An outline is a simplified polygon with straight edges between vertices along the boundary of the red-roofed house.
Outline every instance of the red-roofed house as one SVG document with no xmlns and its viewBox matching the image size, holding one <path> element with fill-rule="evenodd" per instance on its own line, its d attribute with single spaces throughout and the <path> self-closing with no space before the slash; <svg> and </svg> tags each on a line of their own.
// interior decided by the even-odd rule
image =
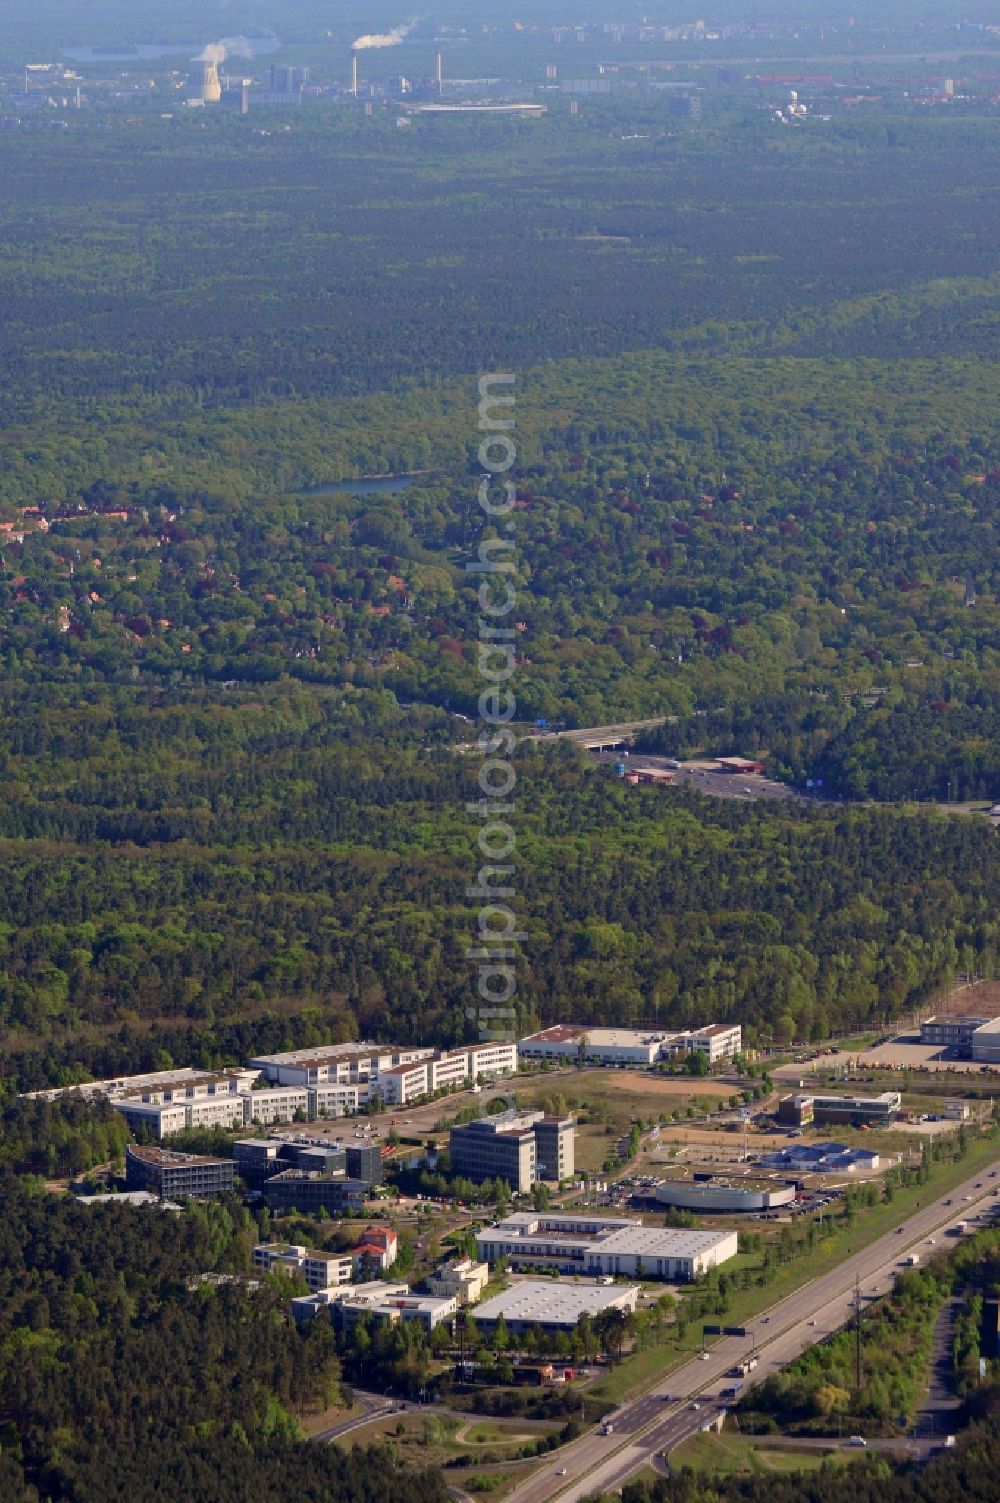
<svg viewBox="0 0 1000 1503">
<path fill-rule="evenodd" d="M 365 1261 L 373 1268 L 382 1273 L 395 1263 L 398 1251 L 397 1235 L 391 1228 L 370 1226 L 365 1230 L 361 1242 L 349 1251 L 356 1269 Z"/>
</svg>

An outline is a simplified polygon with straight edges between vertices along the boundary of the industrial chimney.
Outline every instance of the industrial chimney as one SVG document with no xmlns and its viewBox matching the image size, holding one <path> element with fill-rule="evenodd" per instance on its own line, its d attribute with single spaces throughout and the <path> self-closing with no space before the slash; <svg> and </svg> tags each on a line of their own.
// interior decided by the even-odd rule
<svg viewBox="0 0 1000 1503">
<path fill-rule="evenodd" d="M 439 97 L 443 91 L 443 54 L 439 51 L 436 55 L 436 90 Z"/>
<path fill-rule="evenodd" d="M 352 74 L 351 93 L 356 100 L 359 95 L 359 63 L 357 49 L 352 52 Z"/>
</svg>

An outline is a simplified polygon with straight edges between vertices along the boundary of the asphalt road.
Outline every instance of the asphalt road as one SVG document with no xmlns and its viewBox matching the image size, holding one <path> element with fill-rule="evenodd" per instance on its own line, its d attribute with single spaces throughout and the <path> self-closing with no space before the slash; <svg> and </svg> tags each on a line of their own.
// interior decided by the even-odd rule
<svg viewBox="0 0 1000 1503">
<path fill-rule="evenodd" d="M 609 1418 L 614 1429 L 610 1436 L 595 1430 L 559 1451 L 553 1461 L 510 1493 L 508 1503 L 545 1503 L 557 1497 L 560 1503 L 573 1503 L 595 1491 L 617 1491 L 630 1475 L 701 1428 L 727 1406 L 720 1391 L 736 1380 L 726 1377 L 728 1368 L 755 1349 L 760 1359 L 751 1381 L 759 1381 L 786 1365 L 825 1334 L 838 1330 L 851 1315 L 857 1278 L 863 1296 L 886 1291 L 907 1255 L 915 1251 L 923 1262 L 931 1251 L 930 1237 L 939 1248 L 949 1226 L 994 1202 L 994 1192 L 1000 1191 L 1000 1159 L 991 1167 L 998 1177 L 992 1180 L 989 1169 L 916 1211 L 901 1226 L 804 1286 L 756 1319 L 747 1338 L 724 1337 L 709 1348 L 709 1360 L 694 1359 Z"/>
</svg>

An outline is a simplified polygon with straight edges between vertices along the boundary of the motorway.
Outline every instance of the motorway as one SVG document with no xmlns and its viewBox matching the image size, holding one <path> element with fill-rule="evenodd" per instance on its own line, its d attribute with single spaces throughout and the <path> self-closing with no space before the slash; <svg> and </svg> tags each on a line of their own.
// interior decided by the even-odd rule
<svg viewBox="0 0 1000 1503">
<path fill-rule="evenodd" d="M 613 1428 L 610 1436 L 595 1430 L 557 1451 L 554 1459 L 510 1493 L 507 1503 L 574 1503 L 591 1493 L 615 1491 L 634 1473 L 705 1426 L 727 1406 L 720 1392 L 735 1380 L 726 1376 L 729 1367 L 755 1351 L 760 1361 L 751 1381 L 760 1381 L 785 1366 L 818 1340 L 843 1326 L 852 1312 L 857 1278 L 863 1297 L 885 1292 L 908 1254 L 916 1252 L 922 1263 L 954 1223 L 994 1204 L 993 1195 L 1000 1195 L 1000 1162 L 914 1212 L 899 1228 L 874 1241 L 754 1319 L 746 1338 L 724 1337 L 710 1347 L 707 1361 L 696 1357 L 608 1418 Z"/>
</svg>

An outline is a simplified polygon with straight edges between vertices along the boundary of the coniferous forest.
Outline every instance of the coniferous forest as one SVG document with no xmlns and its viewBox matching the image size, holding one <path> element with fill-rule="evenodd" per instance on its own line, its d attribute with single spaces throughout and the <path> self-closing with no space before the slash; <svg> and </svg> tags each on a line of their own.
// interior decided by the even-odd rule
<svg viewBox="0 0 1000 1503">
<path fill-rule="evenodd" d="M 571 66 L 600 81 L 613 42 L 597 0 L 534 6 L 442 0 L 395 68 L 431 68 L 440 30 L 451 72 L 528 93 L 541 117 L 368 114 L 343 95 L 351 36 L 404 18 L 343 1 L 8 4 L 0 15 L 0 1499 L 2 1503 L 445 1503 L 441 1472 L 398 1469 L 388 1446 L 353 1451 L 303 1441 L 303 1420 L 345 1398 L 342 1353 L 326 1319 L 297 1329 L 277 1284 L 247 1282 L 264 1221 L 236 1197 L 178 1212 L 80 1202 L 64 1192 L 93 1168 L 118 1163 L 129 1133 L 111 1108 L 72 1095 L 25 1100 L 20 1092 L 359 1038 L 448 1046 L 474 1038 L 480 377 L 516 374 L 516 464 L 512 470 L 519 1033 L 553 1022 L 742 1026 L 747 1047 L 817 1043 L 890 1024 L 959 977 L 1000 975 L 998 834 L 983 810 L 1000 799 L 999 44 L 985 1 L 880 1 L 857 19 L 807 0 L 748 32 L 746 0 L 720 0 L 708 23 L 725 52 L 665 51 L 660 74 L 635 42 L 574 112 L 561 88 Z M 627 1485 L 625 1503 L 934 1503 L 995 1498 L 1000 1425 L 991 1393 L 969 1399 L 973 1426 L 956 1451 L 921 1468 L 875 1456 L 798 1478 L 684 1474 Z M 786 797 L 749 801 L 631 785 L 571 744 L 531 733 L 652 720 L 636 749 L 670 758 L 722 754 L 759 758 Z M 287 112 L 185 107 L 186 46 L 204 31 L 261 37 L 279 61 L 310 62 L 316 96 Z M 42 58 L 81 49 L 82 105 L 41 94 Z M 788 75 L 830 80 L 806 118 L 788 114 Z M 174 46 L 153 90 L 132 47 Z"/>
</svg>

